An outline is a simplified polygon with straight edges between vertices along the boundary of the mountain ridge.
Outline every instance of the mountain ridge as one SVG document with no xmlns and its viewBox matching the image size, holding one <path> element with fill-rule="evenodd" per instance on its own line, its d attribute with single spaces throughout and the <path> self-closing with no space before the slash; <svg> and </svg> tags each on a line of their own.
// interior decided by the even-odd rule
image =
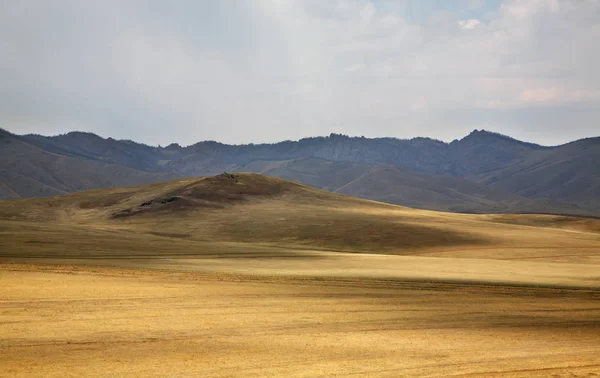
<svg viewBox="0 0 600 378">
<path fill-rule="evenodd" d="M 317 158 L 303 158 L 278 162 L 271 161 L 265 162 L 257 161 L 239 170 L 269 175 L 356 197 L 421 209 L 468 213 L 522 213 L 526 212 L 541 213 L 554 213 L 591 216 L 593 213 L 577 206 L 554 201 L 543 203 L 538 199 L 531 199 L 512 192 L 488 186 L 466 178 L 415 172 L 401 167 L 390 165 L 368 165 L 345 162 L 335 162 Z"/>
<path fill-rule="evenodd" d="M 169 145 L 169 149 L 109 138 L 103 138 L 91 133 L 73 132 L 52 137 L 45 137 L 31 134 L 20 136 L 24 140 L 41 148 L 63 153 L 68 153 L 87 158 L 98 158 L 102 160 L 150 171 L 164 171 L 163 167 L 156 164 L 156 160 L 189 160 L 191 154 L 207 154 L 220 161 L 220 165 L 244 165 L 254 160 L 263 159 L 279 160 L 306 157 L 318 157 L 331 160 L 350 161 L 371 164 L 389 164 L 400 165 L 410 169 L 422 172 L 460 176 L 468 174 L 476 174 L 502 167 L 507 155 L 517 159 L 528 150 L 555 147 L 544 147 L 531 143 L 519 141 L 501 134 L 477 130 L 459 140 L 449 143 L 430 138 L 418 137 L 412 139 L 351 137 L 346 135 L 333 133 L 328 136 L 303 138 L 296 141 L 285 141 L 273 143 L 230 145 L 214 141 L 201 141 L 185 147 Z M 479 144 L 482 136 L 489 147 L 492 143 L 499 146 L 495 149 L 490 149 L 483 168 L 480 164 L 467 163 L 472 157 L 464 154 L 465 145 Z M 170 165 L 168 169 L 186 175 L 214 174 L 218 172 L 210 169 L 197 169 L 199 164 L 196 158 L 192 167 L 174 164 Z M 135 148 L 138 160 L 132 161 L 124 152 Z M 508 147 L 512 151 L 505 151 Z"/>
<path fill-rule="evenodd" d="M 272 143 L 231 145 L 214 141 L 204 141 L 185 146 L 173 143 L 163 147 L 155 147 L 129 140 L 117 140 L 86 132 L 72 132 L 51 137 L 31 134 L 17 135 L 2 129 L 0 136 L 21 142 L 31 152 L 25 153 L 33 166 L 45 167 L 42 156 L 60 156 L 75 161 L 87 183 L 76 177 L 70 177 L 60 190 L 44 190 L 46 184 L 57 188 L 51 177 L 64 177 L 64 166 L 48 167 L 51 176 L 35 173 L 44 179 L 22 182 L 16 164 L 0 166 L 5 178 L 0 190 L 0 198 L 13 198 L 66 193 L 77 190 L 137 183 L 124 181 L 124 176 L 147 177 L 152 180 L 180 177 L 210 176 L 224 172 L 250 171 L 269 174 L 332 191 L 340 190 L 350 195 L 425 209 L 464 212 L 523 212 L 564 213 L 592 216 L 600 213 L 600 137 L 587 138 L 555 146 L 546 146 L 518 140 L 509 136 L 484 130 L 475 130 L 462 138 L 449 143 L 426 137 L 403 139 L 388 137 L 377 138 L 355 137 L 333 133 L 329 135 Z M 8 162 L 17 151 L 1 144 L 0 154 Z M 110 180 L 107 170 L 116 169 L 122 173 L 120 180 Z M 89 177 L 107 174 L 103 183 L 90 184 Z M 38 185 L 41 190 L 26 189 Z M 354 181 L 364 174 L 363 180 Z"/>
<path fill-rule="evenodd" d="M 127 142 L 151 148 L 165 149 L 170 146 L 177 146 L 183 149 L 189 148 L 199 144 L 216 144 L 224 146 L 238 147 L 249 146 L 261 146 L 288 143 L 295 143 L 320 139 L 336 138 L 341 139 L 358 139 L 408 141 L 416 141 L 423 140 L 447 145 L 461 141 L 466 138 L 479 135 L 491 136 L 535 147 L 548 148 L 553 148 L 558 147 L 578 141 L 590 139 L 600 139 L 600 137 L 585 137 L 554 145 L 545 145 L 533 142 L 524 141 L 499 132 L 483 129 L 475 129 L 462 137 L 454 139 L 448 142 L 433 137 L 419 136 L 409 138 L 393 137 L 369 137 L 337 133 L 333 132 L 328 135 L 310 136 L 304 137 L 297 139 L 289 139 L 273 142 L 227 143 L 209 139 L 195 142 L 183 146 L 177 142 L 167 142 L 168 144 L 153 145 L 129 139 L 117 139 L 110 137 L 104 137 L 98 134 L 92 132 L 75 130 L 54 135 L 46 135 L 38 133 L 16 134 L 0 127 L 0 132 L 3 131 L 14 136 L 23 137 L 33 137 L 54 138 L 72 135 L 87 135 L 106 140 L 110 140 L 120 142 Z"/>
</svg>

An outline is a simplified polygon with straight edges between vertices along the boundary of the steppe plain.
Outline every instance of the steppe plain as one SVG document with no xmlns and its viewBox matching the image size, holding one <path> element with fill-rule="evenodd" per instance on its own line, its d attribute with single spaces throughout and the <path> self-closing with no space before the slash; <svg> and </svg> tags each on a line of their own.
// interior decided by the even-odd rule
<svg viewBox="0 0 600 378">
<path fill-rule="evenodd" d="M 600 220 L 549 215 L 470 215 L 417 210 L 333 194 L 279 179 L 253 174 L 234 174 L 125 188 L 93 190 L 52 198 L 0 201 L 0 376 L 292 376 L 479 376 L 600 377 Z"/>
</svg>

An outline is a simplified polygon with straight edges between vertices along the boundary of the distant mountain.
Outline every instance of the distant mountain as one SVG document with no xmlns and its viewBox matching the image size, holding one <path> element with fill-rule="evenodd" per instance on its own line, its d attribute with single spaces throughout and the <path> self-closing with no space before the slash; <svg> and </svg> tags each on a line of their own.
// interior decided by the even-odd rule
<svg viewBox="0 0 600 378">
<path fill-rule="evenodd" d="M 281 160 L 314 157 L 334 161 L 342 161 L 376 165 L 380 164 L 397 165 L 419 172 L 460 176 L 479 174 L 505 167 L 522 159 L 531 152 L 549 148 L 522 142 L 499 134 L 476 130 L 463 139 L 448 143 L 428 138 L 415 138 L 411 139 L 350 137 L 333 133 L 328 137 L 305 138 L 295 142 L 290 141 L 271 144 L 233 146 L 212 142 L 202 142 L 182 150 L 185 155 L 189 149 L 199 153 L 205 153 L 218 158 L 229 164 L 244 165 L 256 160 Z"/>
<path fill-rule="evenodd" d="M 0 129 L 0 198 L 18 198 L 51 196 L 64 194 L 87 189 L 137 185 L 172 179 L 177 176 L 171 173 L 147 172 L 115 164 L 106 163 L 96 160 L 89 160 L 74 156 L 65 155 L 46 151 L 24 141 L 20 138 Z"/>
<path fill-rule="evenodd" d="M 490 172 L 476 176 L 474 180 L 490 187 L 512 192 L 530 198 L 544 198 L 575 203 L 585 208 L 594 209 L 600 209 L 600 137 L 585 139 L 563 145 L 556 148 L 536 151 L 530 154 L 526 158 L 512 165 Z"/>
<path fill-rule="evenodd" d="M 123 140 L 105 139 L 89 133 L 74 132 L 52 137 L 45 137 L 37 135 L 24 135 L 22 139 L 47 151 L 123 165 L 138 169 L 157 171 L 170 171 L 188 175 L 211 174 L 223 169 L 242 166 L 257 160 L 282 160 L 312 157 L 335 161 L 346 161 L 373 165 L 380 164 L 398 165 L 419 172 L 460 176 L 479 174 L 505 167 L 518 161 L 531 152 L 549 148 L 522 142 L 499 134 L 476 130 L 464 138 L 448 143 L 428 138 L 416 138 L 410 139 L 350 137 L 334 133 L 327 137 L 305 138 L 295 142 L 287 141 L 271 144 L 228 145 L 212 141 L 200 142 L 185 148 L 174 144 L 166 148 L 158 148 Z"/>
<path fill-rule="evenodd" d="M 92 133 L 76 132 L 51 137 L 47 137 L 38 135 L 28 135 L 21 137 L 22 140 L 43 150 L 53 153 L 68 156 L 100 161 L 117 164 L 141 170 L 160 170 L 157 157 L 161 156 L 161 149 L 130 141 L 116 140 L 111 138 L 105 139 Z"/>
<path fill-rule="evenodd" d="M 443 170 L 435 171 L 430 172 L 435 173 L 448 174 L 456 176 L 464 176 L 489 172 L 515 164 L 527 158 L 530 154 L 540 151 L 551 150 L 551 147 L 545 147 L 535 144 L 523 142 L 517 140 L 503 135 L 482 130 L 475 130 L 463 139 L 454 141 L 447 146 L 447 156 L 448 162 Z"/>
<path fill-rule="evenodd" d="M 0 196 L 8 198 L 52 195 L 90 188 L 125 185 L 164 180 L 168 178 L 212 175 L 226 171 L 252 171 L 293 180 L 324 189 L 371 199 L 427 209 L 466 212 L 540 212 L 600 215 L 600 138 L 585 139 L 559 146 L 547 147 L 520 141 L 500 134 L 476 129 L 464 138 L 448 143 L 428 138 L 405 139 L 350 137 L 338 134 L 270 144 L 228 145 L 213 141 L 200 142 L 186 147 L 174 144 L 163 147 L 154 147 L 129 141 L 102 138 L 94 134 L 77 132 L 51 137 L 36 135 L 16 136 L 6 132 L 14 145 L 1 145 L 0 156 L 7 157 L 2 163 L 2 182 L 0 186 Z M 23 179 L 20 164 L 36 168 Z M 54 161 L 52 165 L 41 162 Z"/>
<path fill-rule="evenodd" d="M 304 158 L 284 161 L 256 161 L 239 169 L 299 182 L 319 188 L 352 196 L 416 208 L 468 213 L 555 213 L 589 215 L 594 213 L 577 206 L 557 201 L 531 199 L 510 192 L 497 189 L 464 178 L 445 175 L 435 175 L 416 172 L 401 167 L 389 165 L 369 165 L 346 162 L 335 162 L 317 158 Z"/>
</svg>

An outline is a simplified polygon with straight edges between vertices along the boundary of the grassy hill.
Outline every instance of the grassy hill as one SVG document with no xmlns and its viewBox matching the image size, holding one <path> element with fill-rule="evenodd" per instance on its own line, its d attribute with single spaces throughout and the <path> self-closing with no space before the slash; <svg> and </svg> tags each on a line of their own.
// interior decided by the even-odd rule
<svg viewBox="0 0 600 378">
<path fill-rule="evenodd" d="M 318 250 L 388 254 L 434 254 L 458 250 L 469 251 L 471 257 L 494 250 L 497 258 L 509 258 L 515 250 L 541 251 L 548 256 L 565 253 L 561 250 L 568 246 L 572 255 L 587 258 L 599 248 L 598 220 L 540 215 L 514 219 L 499 215 L 475 215 L 444 213 L 412 209 L 350 197 L 259 174 L 236 174 L 180 180 L 137 187 L 85 191 L 58 197 L 0 201 L 0 222 L 3 234 L 1 245 L 5 255 L 29 254 L 33 256 L 72 253 L 81 257 L 148 255 L 259 254 L 283 254 L 294 255 L 295 251 Z"/>
</svg>

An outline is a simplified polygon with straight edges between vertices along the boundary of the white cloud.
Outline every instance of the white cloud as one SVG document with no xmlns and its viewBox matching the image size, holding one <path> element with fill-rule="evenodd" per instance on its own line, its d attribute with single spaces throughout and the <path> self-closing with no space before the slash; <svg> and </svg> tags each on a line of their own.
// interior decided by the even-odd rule
<svg viewBox="0 0 600 378">
<path fill-rule="evenodd" d="M 458 21 L 458 23 L 462 28 L 467 29 L 472 29 L 474 28 L 481 23 L 479 20 L 475 19 L 467 19 L 469 20 L 464 20 Z"/>
<path fill-rule="evenodd" d="M 526 89 L 522 91 L 520 98 L 523 102 L 528 103 L 549 103 L 557 101 L 560 98 L 561 94 L 557 88 L 553 87 L 554 88 L 538 88 Z"/>
<path fill-rule="evenodd" d="M 349 134 L 411 136 L 427 134 L 444 139 L 453 140 L 482 119 L 508 133 L 520 124 L 529 135 L 548 126 L 548 114 L 573 114 L 572 109 L 587 109 L 578 115 L 579 125 L 570 125 L 563 132 L 580 135 L 596 125 L 600 116 L 600 52 L 596 46 L 600 38 L 599 1 L 563 2 L 548 0 L 507 0 L 498 8 L 490 10 L 488 1 L 463 1 L 466 14 L 436 8 L 436 1 L 403 3 L 354 0 L 320 1 L 241 1 L 236 3 L 181 1 L 169 5 L 139 0 L 123 3 L 115 0 L 95 3 L 66 0 L 55 2 L 25 0 L 0 4 L 0 56 L 0 125 L 14 131 L 56 132 L 74 128 L 86 129 L 108 135 L 164 144 L 175 141 L 185 144 L 208 138 L 232 142 L 268 141 L 327 134 L 334 128 Z"/>
<path fill-rule="evenodd" d="M 427 105 L 427 101 L 425 97 L 423 96 L 418 96 L 413 100 L 411 108 L 414 110 L 418 110 L 417 111 L 425 109 Z"/>
<path fill-rule="evenodd" d="M 347 72 L 355 72 L 361 69 L 362 67 L 362 65 L 360 64 L 354 64 L 349 66 L 344 70 Z"/>
</svg>

